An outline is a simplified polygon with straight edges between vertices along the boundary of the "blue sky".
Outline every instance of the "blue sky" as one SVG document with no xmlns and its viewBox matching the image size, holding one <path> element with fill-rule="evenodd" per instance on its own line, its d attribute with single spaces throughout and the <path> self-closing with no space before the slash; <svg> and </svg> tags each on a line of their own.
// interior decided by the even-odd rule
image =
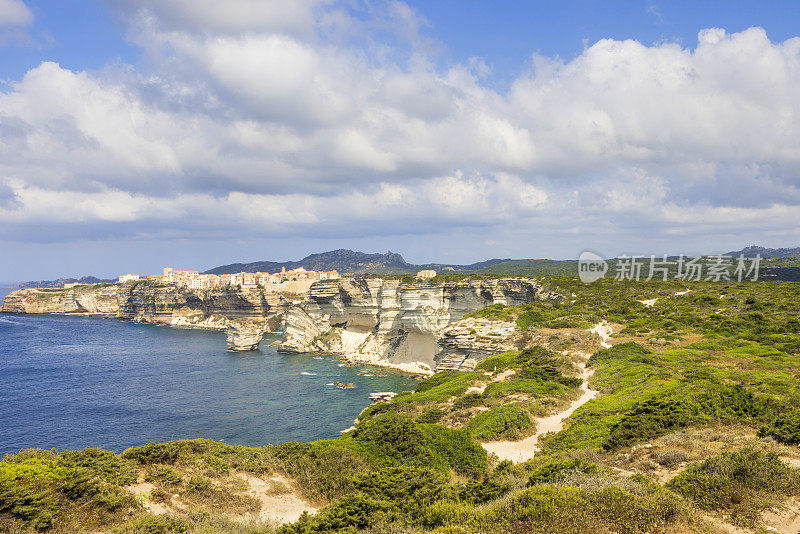
<svg viewBox="0 0 800 534">
<path fill-rule="evenodd" d="M 423 2 L 408 2 L 426 21 L 423 32 L 441 43 L 443 60 L 466 62 L 472 57 L 480 57 L 490 65 L 498 84 L 506 83 L 528 64 L 532 53 L 571 59 L 582 51 L 585 46 L 603 38 L 632 39 L 645 43 L 668 41 L 694 46 L 699 29 L 718 26 L 735 33 L 756 25 L 765 28 L 773 41 L 782 41 L 798 34 L 797 23 L 800 18 L 800 2 L 782 0 L 770 1 L 768 7 L 761 1 L 692 1 L 682 0 L 666 2 L 631 1 L 604 2 L 590 0 L 557 2 L 526 0 L 506 0 L 502 2 L 488 2 L 484 0 L 427 0 Z M 7 46 L 0 49 L 0 76 L 5 79 L 17 79 L 44 60 L 55 61 L 70 69 L 98 69 L 113 61 L 136 64 L 141 58 L 141 51 L 126 39 L 125 20 L 104 2 L 95 0 L 28 0 L 27 4 L 36 17 L 30 32 L 33 42 L 25 46 Z"/>
<path fill-rule="evenodd" d="M 695 1 L 679 0 L 667 2 L 631 1 L 606 2 L 594 0 L 556 2 L 516 0 L 489 2 L 477 0 L 432 0 L 411 3 L 430 23 L 429 31 L 446 46 L 450 55 L 458 61 L 465 61 L 472 56 L 484 57 L 492 66 L 499 80 L 514 78 L 533 53 L 572 59 L 587 45 L 606 38 L 621 40 L 633 39 L 647 44 L 668 41 L 694 47 L 699 29 L 717 27 L 736 33 L 753 26 L 764 27 L 773 41 L 782 41 L 798 34 L 797 23 L 800 18 L 800 3 L 790 1 L 758 2 L 732 1 Z"/>
<path fill-rule="evenodd" d="M 800 245 L 800 150 L 796 123 L 800 125 L 800 42 L 797 38 L 798 2 L 562 2 L 449 0 L 401 1 L 233 0 L 223 3 L 206 0 L 0 0 L 0 143 L 0 249 L 13 252 L 0 266 L 0 281 L 87 274 L 110 276 L 122 271 L 153 272 L 163 264 L 202 268 L 235 261 L 296 259 L 309 253 L 336 248 L 400 251 L 410 261 L 474 262 L 491 257 L 574 257 L 587 247 L 611 254 L 727 251 L 751 243 L 779 246 Z"/>
</svg>

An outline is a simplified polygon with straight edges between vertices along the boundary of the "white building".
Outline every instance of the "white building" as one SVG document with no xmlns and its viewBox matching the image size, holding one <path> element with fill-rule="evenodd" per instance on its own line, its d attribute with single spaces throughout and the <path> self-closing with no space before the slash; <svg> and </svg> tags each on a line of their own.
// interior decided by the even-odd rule
<svg viewBox="0 0 800 534">
<path fill-rule="evenodd" d="M 139 275 L 131 274 L 127 274 L 119 276 L 118 281 L 119 283 L 123 283 L 131 281 L 136 281 L 140 280 L 140 276 Z"/>
<path fill-rule="evenodd" d="M 422 270 L 417 273 L 416 278 L 424 280 L 426 280 L 434 278 L 437 274 L 435 270 Z"/>
</svg>

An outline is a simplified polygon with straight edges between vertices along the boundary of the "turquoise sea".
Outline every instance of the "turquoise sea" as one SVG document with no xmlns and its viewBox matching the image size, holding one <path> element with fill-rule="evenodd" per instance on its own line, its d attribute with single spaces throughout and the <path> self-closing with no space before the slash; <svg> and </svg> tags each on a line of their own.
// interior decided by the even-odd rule
<svg viewBox="0 0 800 534">
<path fill-rule="evenodd" d="M 65 449 L 100 447 L 119 452 L 128 447 L 151 442 L 202 437 L 233 444 L 254 445 L 333 438 L 350 425 L 359 412 L 370 403 L 368 394 L 377 391 L 399 391 L 413 389 L 417 383 L 406 375 L 362 367 L 345 367 L 333 356 L 279 354 L 267 345 L 277 338 L 265 338 L 260 350 L 248 353 L 231 353 L 226 350 L 225 335 L 219 332 L 136 324 L 113 319 L 0 314 L 0 455 L 28 447 Z M 332 382 L 355 383 L 354 389 L 341 389 Z"/>
</svg>

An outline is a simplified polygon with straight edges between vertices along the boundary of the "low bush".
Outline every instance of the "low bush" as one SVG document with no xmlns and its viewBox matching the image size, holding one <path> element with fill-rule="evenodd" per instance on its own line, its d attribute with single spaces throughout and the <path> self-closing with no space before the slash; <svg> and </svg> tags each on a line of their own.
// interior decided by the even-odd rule
<svg viewBox="0 0 800 534">
<path fill-rule="evenodd" d="M 731 515 L 735 523 L 751 527 L 755 526 L 759 511 L 783 501 L 789 495 L 796 495 L 800 490 L 800 471 L 786 466 L 775 453 L 766 453 L 752 449 L 745 449 L 737 451 L 726 452 L 691 466 L 668 483 L 668 487 L 690 499 L 703 509 L 725 511 Z"/>
<path fill-rule="evenodd" d="M 685 403 L 669 399 L 650 399 L 636 405 L 632 411 L 626 414 L 613 428 L 609 437 L 603 444 L 603 449 L 612 450 L 622 446 L 626 446 L 666 434 L 687 425 L 691 419 L 691 415 Z"/>
<path fill-rule="evenodd" d="M 444 416 L 446 412 L 438 407 L 432 407 L 425 410 L 421 415 L 417 417 L 416 421 L 419 423 L 427 423 L 432 424 L 437 422 Z"/>
<path fill-rule="evenodd" d="M 541 312 L 537 310 L 527 310 L 519 315 L 516 320 L 517 327 L 521 330 L 528 330 L 531 326 L 541 324 L 545 319 Z"/>
<path fill-rule="evenodd" d="M 416 392 L 412 394 L 395 397 L 392 403 L 393 406 L 405 404 L 423 404 L 437 402 L 442 402 L 454 397 L 462 395 L 472 383 L 483 376 L 482 373 L 471 371 L 442 371 L 423 381 L 418 384 Z"/>
<path fill-rule="evenodd" d="M 516 406 L 510 405 L 502 405 L 479 414 L 469 421 L 466 428 L 472 435 L 475 439 L 488 440 L 495 439 L 506 436 L 515 437 L 515 433 L 530 427 L 532 423 L 528 413 Z"/>
<path fill-rule="evenodd" d="M 516 363 L 519 351 L 508 351 L 496 355 L 485 358 L 478 363 L 475 368 L 476 371 L 501 372 L 510 367 Z"/>
<path fill-rule="evenodd" d="M 156 465 L 152 465 L 147 468 L 143 479 L 147 482 L 159 484 L 165 486 L 176 486 L 182 483 L 182 476 L 176 471 L 166 466 Z"/>
<path fill-rule="evenodd" d="M 241 470 L 258 473 L 272 470 L 271 460 L 272 455 L 268 447 L 248 447 L 236 445 L 230 445 L 207 439 L 195 439 L 193 440 L 172 441 L 161 443 L 149 443 L 145 445 L 128 449 L 121 454 L 121 458 L 135 461 L 141 465 L 160 464 L 189 466 L 201 468 L 210 468 L 222 473 L 232 470 Z"/>
<path fill-rule="evenodd" d="M 657 463 L 665 467 L 673 467 L 687 461 L 688 457 L 685 451 L 678 449 L 666 449 L 655 453 L 655 458 Z"/>
<path fill-rule="evenodd" d="M 28 528 L 39 529 L 49 528 L 60 517 L 70 517 L 80 514 L 81 524 L 86 526 L 107 524 L 123 512 L 135 509 L 137 505 L 133 497 L 119 486 L 135 480 L 135 474 L 128 462 L 121 460 L 112 453 L 95 449 L 87 449 L 83 451 L 69 451 L 60 455 L 52 451 L 25 450 L 15 455 L 6 456 L 0 463 L 0 513 L 8 515 Z"/>
<path fill-rule="evenodd" d="M 452 408 L 454 410 L 465 409 L 470 408 L 476 406 L 482 405 L 484 401 L 484 396 L 479 393 L 470 393 L 457 398 L 454 402 Z"/>
<path fill-rule="evenodd" d="M 380 466 L 395 466 L 404 465 L 424 467 L 445 471 L 452 469 L 459 473 L 474 474 L 483 472 L 486 468 L 486 451 L 472 440 L 470 433 L 465 430 L 457 430 L 431 424 L 420 424 L 403 415 L 393 412 L 389 412 L 363 423 L 348 436 L 335 440 L 337 444 L 348 448 L 366 457 L 374 464 Z"/>
<path fill-rule="evenodd" d="M 800 443 L 800 410 L 795 409 L 784 413 L 779 414 L 776 419 L 769 424 L 762 427 L 759 432 L 759 436 L 763 437 L 768 436 L 772 437 L 782 443 L 790 445 L 796 445 Z"/>
<path fill-rule="evenodd" d="M 539 484 L 552 484 L 564 478 L 567 474 L 575 472 L 581 472 L 587 474 L 595 474 L 600 470 L 597 464 L 577 458 L 558 456 L 547 458 L 543 463 L 536 466 L 529 476 L 528 486 L 533 486 Z"/>
</svg>

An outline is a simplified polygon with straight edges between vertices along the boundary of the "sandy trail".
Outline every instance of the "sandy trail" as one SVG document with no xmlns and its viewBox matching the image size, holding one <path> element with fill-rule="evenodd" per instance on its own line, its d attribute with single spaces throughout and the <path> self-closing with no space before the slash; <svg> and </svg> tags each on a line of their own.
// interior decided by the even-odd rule
<svg viewBox="0 0 800 534">
<path fill-rule="evenodd" d="M 611 327 L 607 321 L 602 321 L 589 330 L 590 333 L 596 333 L 601 339 L 601 343 L 600 343 L 603 348 L 610 348 L 611 346 L 610 342 L 613 331 Z"/>
<path fill-rule="evenodd" d="M 261 505 L 261 511 L 256 514 L 248 514 L 235 519 L 248 520 L 255 518 L 259 520 L 276 524 L 292 523 L 298 520 L 304 511 L 314 514 L 318 509 L 293 492 L 288 479 L 280 475 L 275 475 L 266 480 L 247 473 L 240 473 L 236 475 L 248 484 L 247 494 L 257 499 Z M 286 488 L 287 492 L 276 494 L 275 490 L 276 486 Z"/>
<path fill-rule="evenodd" d="M 653 298 L 655 299 L 641 300 L 638 302 L 642 303 L 644 306 L 649 307 L 653 307 L 656 302 L 657 302 L 658 298 Z"/>
<path fill-rule="evenodd" d="M 548 433 L 562 431 L 564 420 L 571 416 L 577 408 L 595 398 L 599 392 L 588 388 L 588 381 L 594 373 L 594 369 L 588 369 L 585 361 L 582 365 L 581 376 L 584 382 L 581 386 L 582 394 L 579 398 L 572 402 L 567 409 L 557 414 L 536 420 L 536 434 L 519 441 L 502 441 L 483 443 L 483 447 L 489 452 L 495 454 L 502 460 L 509 460 L 513 462 L 523 462 L 533 458 L 540 449 L 538 445 L 539 438 Z M 590 331 L 598 334 L 601 339 L 601 345 L 605 348 L 611 347 L 610 341 L 612 332 L 610 325 L 605 321 L 594 326 Z"/>
<path fill-rule="evenodd" d="M 595 370 L 586 369 L 585 364 L 581 376 L 585 382 L 581 387 L 583 392 L 581 396 L 570 404 L 566 410 L 554 415 L 536 420 L 536 434 L 519 441 L 502 441 L 483 443 L 483 447 L 490 453 L 494 453 L 502 460 L 510 460 L 514 462 L 523 462 L 533 458 L 539 450 L 538 441 L 540 437 L 550 432 L 557 432 L 563 429 L 563 421 L 570 416 L 576 409 L 597 396 L 598 392 L 590 389 L 585 385 Z"/>
</svg>

